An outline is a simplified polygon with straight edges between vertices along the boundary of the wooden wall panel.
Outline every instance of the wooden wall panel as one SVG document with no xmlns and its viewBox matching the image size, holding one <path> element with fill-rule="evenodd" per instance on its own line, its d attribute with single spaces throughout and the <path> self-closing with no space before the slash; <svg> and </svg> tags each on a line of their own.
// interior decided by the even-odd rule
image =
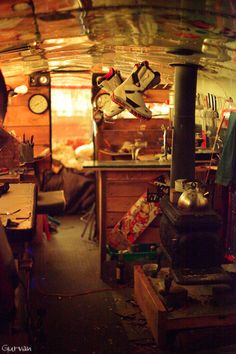
<svg viewBox="0 0 236 354">
<path fill-rule="evenodd" d="M 109 171 L 109 173 L 107 176 L 107 181 L 132 181 L 132 186 L 135 181 L 139 182 L 143 182 L 145 181 L 149 182 L 155 180 L 160 174 L 164 174 L 168 176 L 170 168 L 168 167 L 164 169 L 163 168 L 163 172 L 158 171 L 135 171 L 134 169 L 131 171 L 113 171 Z"/>
<path fill-rule="evenodd" d="M 28 92 L 23 95 L 18 95 L 14 97 L 9 97 L 8 107 L 7 112 L 4 123 L 4 128 L 8 131 L 12 131 L 15 133 L 18 140 L 21 141 L 24 133 L 27 139 L 29 139 L 31 135 L 34 135 L 34 156 L 36 156 L 46 149 L 44 148 L 50 148 L 50 107 L 45 113 L 41 114 L 35 114 L 30 111 L 28 107 L 28 101 L 31 96 L 37 93 L 43 94 L 47 97 L 50 103 L 50 98 L 49 87 L 44 86 L 36 87 L 32 87 L 28 86 Z M 20 78 L 15 78 L 13 82 L 10 78 L 6 83 L 9 87 L 14 88 L 22 84 L 28 85 L 28 77 Z"/>
<path fill-rule="evenodd" d="M 149 226 L 140 236 L 137 240 L 137 243 L 160 243 L 160 232 L 159 228 L 155 227 L 153 227 Z"/>
<path fill-rule="evenodd" d="M 17 137 L 21 139 L 21 141 L 23 136 L 24 132 L 25 134 L 26 139 L 31 139 L 29 138 L 33 135 L 34 136 L 35 146 L 40 145 L 44 146 L 48 146 L 49 136 L 49 127 L 47 126 L 15 126 L 11 127 L 6 127 L 6 130 L 11 131 L 12 129 L 16 133 Z"/>
<path fill-rule="evenodd" d="M 98 133 L 96 139 L 96 154 L 97 158 L 104 159 L 108 159 L 108 156 L 103 155 L 99 154 L 99 150 L 105 150 L 115 151 L 119 150 L 122 146 L 124 142 L 128 141 L 134 143 L 137 138 L 144 142 L 147 142 L 147 148 L 142 148 L 141 153 L 160 153 L 163 142 L 163 135 L 162 124 L 166 127 L 171 127 L 171 121 L 168 119 L 159 118 L 157 119 L 152 119 L 148 121 L 141 121 L 137 119 L 118 119 L 111 123 L 102 122 L 98 127 Z M 167 135 L 168 139 L 169 145 L 171 145 L 172 132 L 170 128 Z M 124 158 L 121 155 L 119 159 Z"/>
<path fill-rule="evenodd" d="M 165 174 L 166 178 L 169 179 L 169 171 L 139 171 L 131 170 L 129 171 L 110 171 L 106 173 L 106 192 L 104 195 L 104 200 L 106 213 L 105 218 L 105 228 L 103 232 L 108 236 L 109 233 L 112 229 L 122 218 L 134 204 L 144 192 L 146 192 L 150 182 L 156 179 L 161 174 Z M 152 222 L 138 239 L 138 243 L 150 243 L 155 242 L 160 243 L 159 227 L 160 223 L 160 215 L 158 215 Z"/>
<path fill-rule="evenodd" d="M 138 244 L 145 243 L 160 243 L 160 233 L 158 228 L 157 227 L 153 228 L 152 227 L 148 227 L 139 237 L 135 243 L 140 243 Z M 107 237 L 112 230 L 112 228 L 107 228 L 106 233 L 106 235 Z"/>
<path fill-rule="evenodd" d="M 137 197 L 107 197 L 107 211 L 122 212 L 127 212 L 132 205 L 137 201 Z"/>
<path fill-rule="evenodd" d="M 20 106 L 22 107 L 16 106 L 10 106 L 8 110 L 6 117 L 6 121 L 5 126 L 9 127 L 13 127 L 17 125 L 24 126 L 47 126 L 49 125 L 48 112 L 39 115 L 37 114 L 29 114 L 29 110 L 27 106 Z"/>
<path fill-rule="evenodd" d="M 169 101 L 169 90 L 152 89 L 150 90 L 145 91 L 144 96 L 146 102 L 153 103 L 157 103 L 155 102 L 162 103 L 168 103 Z"/>
<path fill-rule="evenodd" d="M 124 212 L 114 212 L 112 211 L 107 213 L 107 219 L 106 217 L 107 226 L 110 227 L 114 227 L 119 220 L 124 216 Z M 155 228 L 159 227 L 160 223 L 160 218 L 161 217 L 157 216 L 150 225 L 150 227 L 155 227 Z"/>
<path fill-rule="evenodd" d="M 108 183 L 107 188 L 107 192 L 110 197 L 119 196 L 136 196 L 138 197 L 142 195 L 146 191 L 148 187 L 148 183 L 142 182 L 133 183 L 131 187 L 130 182 L 122 181 L 116 181 L 118 182 Z"/>
<path fill-rule="evenodd" d="M 103 140 L 110 143 L 112 147 L 114 147 L 118 149 L 122 146 L 124 142 L 128 141 L 133 142 L 137 139 L 141 139 L 142 141 L 147 142 L 147 148 L 143 148 L 142 150 L 149 151 L 150 148 L 155 150 L 156 153 L 160 153 L 163 139 L 163 133 L 161 129 L 157 129 L 155 130 L 148 130 L 144 132 L 143 132 L 141 136 L 137 133 L 138 132 L 133 130 L 127 131 L 118 130 L 112 131 L 104 131 L 103 134 Z M 107 145 L 103 144 L 101 148 L 103 148 L 107 147 Z"/>
<path fill-rule="evenodd" d="M 106 223 L 108 228 L 110 228 L 114 227 L 119 220 L 124 216 L 124 212 L 115 212 L 111 211 L 113 212 L 107 212 Z"/>
<path fill-rule="evenodd" d="M 169 119 L 157 118 L 159 119 L 152 119 L 148 121 L 141 120 L 137 119 L 118 119 L 116 120 L 112 123 L 104 123 L 98 128 L 102 128 L 102 130 L 121 130 L 126 131 L 124 130 L 142 131 L 142 132 L 146 130 L 159 129 L 163 123 L 167 127 L 170 123 Z"/>
</svg>

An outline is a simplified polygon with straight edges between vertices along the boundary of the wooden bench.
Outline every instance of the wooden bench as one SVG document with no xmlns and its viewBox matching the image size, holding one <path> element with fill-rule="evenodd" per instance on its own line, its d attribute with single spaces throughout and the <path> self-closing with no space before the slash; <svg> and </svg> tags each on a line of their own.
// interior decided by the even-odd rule
<svg viewBox="0 0 236 354">
<path fill-rule="evenodd" d="M 158 293 L 158 289 L 163 289 L 163 279 L 169 268 L 163 268 L 157 278 L 151 278 L 145 275 L 141 266 L 139 265 L 134 267 L 134 292 L 136 301 L 143 312 L 149 327 L 157 343 L 161 347 L 166 347 L 168 343 L 168 334 L 178 333 L 178 331 L 189 330 L 206 329 L 206 331 L 210 328 L 225 327 L 225 336 L 227 336 L 227 328 L 236 325 L 236 293 L 235 289 L 226 294 L 222 294 L 222 298 L 218 298 L 218 304 L 213 301 L 212 291 L 213 285 L 192 285 L 184 286 L 188 292 L 188 296 L 193 300 L 187 302 L 185 305 L 177 309 L 168 310 Z"/>
</svg>

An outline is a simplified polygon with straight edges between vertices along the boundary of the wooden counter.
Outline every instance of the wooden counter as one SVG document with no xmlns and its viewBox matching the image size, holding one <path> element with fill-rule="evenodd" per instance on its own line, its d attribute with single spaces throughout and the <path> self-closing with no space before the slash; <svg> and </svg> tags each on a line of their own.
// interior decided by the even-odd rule
<svg viewBox="0 0 236 354">
<path fill-rule="evenodd" d="M 101 278 L 103 278 L 106 256 L 106 241 L 108 233 L 138 199 L 147 189 L 150 185 L 149 183 L 155 180 L 160 174 L 165 174 L 168 178 L 170 169 L 170 164 L 150 161 L 143 162 L 134 160 L 126 161 L 121 161 L 117 160 L 113 161 L 107 160 L 109 161 L 89 161 L 84 164 L 84 169 L 89 169 L 97 171 L 97 232 L 99 240 L 100 250 L 100 270 Z M 139 242 L 147 243 L 152 242 L 159 242 L 159 229 L 158 220 L 155 220 L 143 233 L 139 238 Z"/>
<path fill-rule="evenodd" d="M 134 160 L 113 160 L 115 161 L 108 160 L 100 161 L 96 160 L 94 161 L 85 161 L 83 165 L 83 169 L 88 169 L 100 171 L 129 170 L 133 170 L 133 169 L 142 171 L 145 170 L 160 170 L 158 169 L 166 170 L 170 170 L 171 163 L 168 159 L 168 161 L 162 160 L 163 161 L 157 160 L 144 161 Z"/>
</svg>

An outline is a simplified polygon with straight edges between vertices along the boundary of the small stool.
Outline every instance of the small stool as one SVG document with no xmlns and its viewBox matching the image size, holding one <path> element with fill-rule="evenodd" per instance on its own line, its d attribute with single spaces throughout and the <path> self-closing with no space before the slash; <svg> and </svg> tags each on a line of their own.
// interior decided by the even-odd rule
<svg viewBox="0 0 236 354">
<path fill-rule="evenodd" d="M 64 192 L 63 190 L 59 190 L 57 191 L 49 191 L 45 192 L 41 191 L 38 192 L 37 201 L 37 205 L 36 210 L 37 214 L 42 214 L 43 216 L 43 230 L 46 234 L 47 240 L 51 239 L 50 229 L 49 231 L 48 215 L 56 215 L 60 214 L 64 211 L 66 203 L 65 201 Z"/>
</svg>

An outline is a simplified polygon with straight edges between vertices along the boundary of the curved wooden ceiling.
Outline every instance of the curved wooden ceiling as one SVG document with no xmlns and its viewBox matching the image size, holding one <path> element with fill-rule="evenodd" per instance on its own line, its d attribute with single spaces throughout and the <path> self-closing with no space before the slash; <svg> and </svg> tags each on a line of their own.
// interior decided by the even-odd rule
<svg viewBox="0 0 236 354">
<path fill-rule="evenodd" d="M 135 63 L 144 60 L 148 60 L 152 68 L 161 72 L 162 78 L 162 83 L 173 83 L 173 69 L 170 63 L 196 63 L 202 66 L 201 71 L 211 77 L 226 77 L 231 79 L 236 76 L 236 0 L 220 0 L 202 1 L 174 0 L 164 1 L 152 0 L 148 1 L 138 0 L 84 0 L 1 0 L 0 5 L 0 66 L 5 76 L 14 76 L 22 74 L 29 74 L 36 71 L 47 70 L 52 72 L 81 71 L 99 71 L 112 66 L 122 71 L 124 75 L 128 73 Z"/>
</svg>

